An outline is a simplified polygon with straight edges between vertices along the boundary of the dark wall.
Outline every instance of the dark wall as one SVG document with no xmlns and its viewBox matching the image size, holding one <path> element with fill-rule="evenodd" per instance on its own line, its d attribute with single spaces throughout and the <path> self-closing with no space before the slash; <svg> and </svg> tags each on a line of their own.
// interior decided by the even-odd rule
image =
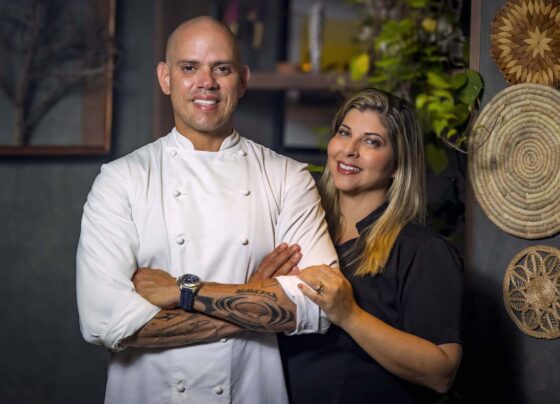
<svg viewBox="0 0 560 404">
<path fill-rule="evenodd" d="M 0 403 L 103 403 L 109 353 L 103 348 L 90 345 L 83 341 L 79 329 L 75 290 L 75 256 L 79 235 L 82 209 L 91 186 L 102 164 L 124 155 L 153 140 L 156 96 L 159 89 L 155 73 L 161 44 L 155 42 L 161 37 L 161 21 L 156 21 L 164 6 L 183 13 L 185 19 L 202 12 L 203 5 L 186 6 L 184 1 L 174 0 L 177 7 L 169 0 L 155 2 L 151 0 L 117 0 L 117 32 L 118 52 L 114 91 L 112 152 L 109 156 L 99 157 L 0 157 L 0 277 L 0 306 L 2 310 L 2 325 L 0 329 Z M 255 140 L 270 146 L 274 144 L 277 116 L 275 94 L 256 92 L 245 95 L 236 116 L 236 124 L 242 132 Z M 279 50 L 267 47 L 261 68 L 272 70 Z M 270 28 L 280 35 L 272 20 Z M 278 13 L 271 13 L 271 19 Z"/>
<path fill-rule="evenodd" d="M 117 29 L 119 52 L 114 94 L 113 150 L 110 156 L 90 158 L 16 158 L 0 157 L 0 305 L 2 312 L 0 331 L 0 403 L 103 403 L 108 355 L 103 348 L 91 346 L 82 340 L 79 329 L 75 295 L 75 256 L 83 204 L 102 163 L 123 155 L 150 141 L 152 133 L 154 64 L 153 56 L 154 42 L 154 2 L 150 0 L 118 0 L 117 5 Z"/>
<path fill-rule="evenodd" d="M 510 261 L 519 251 L 530 246 L 543 244 L 560 248 L 560 235 L 543 240 L 526 240 L 509 235 L 493 224 L 483 212 L 471 193 L 467 218 L 467 263 L 466 270 L 468 291 L 467 302 L 467 334 L 463 364 L 457 386 L 468 402 L 477 403 L 497 402 L 512 403 L 560 403 L 560 340 L 547 340 L 530 337 L 520 331 L 506 313 L 502 297 L 503 278 Z M 490 54 L 490 23 L 505 0 L 481 1 L 480 70 L 485 82 L 483 105 L 507 85 Z"/>
</svg>

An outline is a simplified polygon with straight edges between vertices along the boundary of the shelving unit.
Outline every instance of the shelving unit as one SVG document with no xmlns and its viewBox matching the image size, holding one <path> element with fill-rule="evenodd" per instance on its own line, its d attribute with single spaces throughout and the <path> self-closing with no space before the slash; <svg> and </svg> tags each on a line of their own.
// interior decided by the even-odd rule
<svg viewBox="0 0 560 404">
<path fill-rule="evenodd" d="M 292 73 L 262 72 L 251 73 L 251 77 L 248 84 L 248 88 L 252 90 L 277 90 L 281 91 L 286 90 L 330 90 L 334 91 L 344 86 L 344 84 L 350 82 L 348 76 L 336 72 L 328 73 Z"/>
</svg>

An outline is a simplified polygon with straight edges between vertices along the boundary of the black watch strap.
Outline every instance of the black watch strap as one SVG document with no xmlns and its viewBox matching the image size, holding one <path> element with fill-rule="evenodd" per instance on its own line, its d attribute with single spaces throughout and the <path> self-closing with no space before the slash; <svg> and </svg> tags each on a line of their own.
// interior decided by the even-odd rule
<svg viewBox="0 0 560 404">
<path fill-rule="evenodd" d="M 194 300 L 194 298 L 195 294 L 193 290 L 188 288 L 183 288 L 181 289 L 180 298 L 180 307 L 189 312 L 193 312 Z"/>
</svg>

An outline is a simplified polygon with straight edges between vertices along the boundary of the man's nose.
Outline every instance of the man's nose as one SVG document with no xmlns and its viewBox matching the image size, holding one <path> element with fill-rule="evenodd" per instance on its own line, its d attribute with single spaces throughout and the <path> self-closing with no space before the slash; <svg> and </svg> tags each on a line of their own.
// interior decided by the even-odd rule
<svg viewBox="0 0 560 404">
<path fill-rule="evenodd" d="M 216 81 L 211 68 L 202 68 L 204 69 L 200 69 L 197 75 L 197 87 L 207 89 L 213 89 L 217 88 L 217 81 Z"/>
</svg>

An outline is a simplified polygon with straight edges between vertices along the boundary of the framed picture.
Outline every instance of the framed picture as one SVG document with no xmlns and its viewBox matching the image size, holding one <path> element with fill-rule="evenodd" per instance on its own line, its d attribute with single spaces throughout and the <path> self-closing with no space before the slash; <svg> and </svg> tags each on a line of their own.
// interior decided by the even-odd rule
<svg viewBox="0 0 560 404">
<path fill-rule="evenodd" d="M 115 0 L 83 0 L 70 2 L 63 0 L 38 0 L 34 1 L 6 0 L 0 3 L 0 104 L 0 155 L 92 155 L 109 153 L 111 143 L 112 95 L 114 62 Z"/>
<path fill-rule="evenodd" d="M 284 128 L 282 146 L 285 151 L 302 151 L 322 154 L 330 137 L 330 122 L 344 98 L 336 84 L 336 77 L 347 72 L 349 61 L 359 50 L 353 37 L 358 33 L 359 10 L 356 6 L 337 0 L 301 0 L 292 2 L 289 17 L 287 60 L 289 65 L 293 67 L 305 77 L 304 86 L 286 91 L 285 98 Z M 324 81 L 323 87 L 312 85 L 313 81 Z"/>
</svg>

